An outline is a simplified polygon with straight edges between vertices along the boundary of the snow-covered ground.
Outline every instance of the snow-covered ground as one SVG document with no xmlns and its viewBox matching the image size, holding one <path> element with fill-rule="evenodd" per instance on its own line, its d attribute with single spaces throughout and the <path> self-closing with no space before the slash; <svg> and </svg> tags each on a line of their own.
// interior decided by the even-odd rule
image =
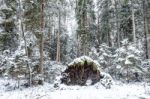
<svg viewBox="0 0 150 99">
<path fill-rule="evenodd" d="M 141 83 L 128 84 L 124 84 L 117 82 L 115 82 L 111 89 L 107 89 L 102 86 L 103 85 L 97 84 L 93 86 L 82 86 L 84 87 L 76 86 L 70 86 L 60 85 L 60 88 L 53 88 L 53 85 L 46 83 L 42 86 L 28 88 L 12 90 L 13 91 L 6 91 L 6 88 L 3 86 L 8 83 L 6 80 L 0 79 L 0 99 L 150 99 L 150 86 L 147 85 L 149 84 Z M 12 80 L 11 82 L 13 83 Z"/>
</svg>

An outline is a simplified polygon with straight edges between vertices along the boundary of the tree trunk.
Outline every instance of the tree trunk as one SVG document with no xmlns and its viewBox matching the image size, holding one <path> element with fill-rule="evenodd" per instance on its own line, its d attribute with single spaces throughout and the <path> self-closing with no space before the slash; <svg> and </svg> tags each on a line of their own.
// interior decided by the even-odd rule
<svg viewBox="0 0 150 99">
<path fill-rule="evenodd" d="M 58 25 L 59 23 L 59 28 L 57 34 L 57 50 L 56 61 L 59 62 L 60 62 L 60 38 L 61 26 L 60 28 L 61 24 L 61 20 L 60 9 L 59 11 L 59 21 Z"/>
<path fill-rule="evenodd" d="M 41 0 L 41 21 L 40 19 L 41 23 L 41 32 L 40 45 L 40 63 L 39 70 L 39 74 L 43 75 L 43 59 L 44 55 L 43 55 L 44 41 L 44 35 L 43 37 L 44 31 L 44 0 Z"/>
<path fill-rule="evenodd" d="M 22 6 L 22 2 L 23 1 L 19 0 L 19 15 L 20 19 L 19 17 L 20 21 L 20 29 L 24 42 L 25 46 L 24 44 L 25 48 L 25 53 L 28 59 L 29 59 L 28 53 L 26 40 L 25 35 L 24 29 L 22 21 L 23 21 L 22 14 L 23 9 Z M 29 78 L 28 83 L 30 87 L 31 85 L 31 78 L 32 80 L 31 75 L 31 68 L 28 61 L 27 61 L 26 65 L 27 63 L 27 68 L 29 72 Z"/>
<path fill-rule="evenodd" d="M 110 23 L 110 14 L 111 13 L 107 12 L 107 17 L 108 17 L 106 21 L 107 25 L 107 32 L 106 30 L 107 36 L 106 34 L 107 38 L 107 43 L 110 48 L 111 46 L 111 39 L 110 35 L 111 37 L 110 30 L 110 25 L 109 27 Z M 108 1 L 106 3 L 106 10 L 108 11 L 109 8 Z"/>
<path fill-rule="evenodd" d="M 100 16 L 98 13 L 98 19 L 97 32 L 97 38 L 98 42 L 97 47 L 98 48 L 101 43 L 101 39 L 100 30 Z M 99 13 L 99 11 L 97 12 Z"/>
<path fill-rule="evenodd" d="M 118 17 L 119 19 L 118 15 L 117 2 L 118 1 L 114 0 L 115 2 L 115 6 L 116 18 L 116 26 L 117 30 L 116 28 L 117 32 L 117 46 L 120 47 L 120 34 L 119 30 Z"/>
<path fill-rule="evenodd" d="M 148 31 L 149 33 L 148 28 L 148 2 L 149 1 L 145 0 L 143 2 L 143 6 L 144 20 L 144 28 L 145 38 L 145 42 L 146 52 L 145 50 L 146 54 L 145 52 L 146 56 L 146 59 L 149 59 L 150 58 L 149 51 L 148 42 L 149 44 L 148 37 Z"/>
<path fill-rule="evenodd" d="M 133 38 L 135 44 L 136 42 L 136 36 L 135 25 L 135 21 L 134 10 L 133 5 L 133 1 L 131 1 L 132 5 L 132 22 L 133 34 Z"/>
<path fill-rule="evenodd" d="M 51 21 L 51 17 L 49 15 L 49 24 L 50 26 L 48 30 L 48 40 L 50 43 L 51 38 L 52 26 Z"/>
</svg>

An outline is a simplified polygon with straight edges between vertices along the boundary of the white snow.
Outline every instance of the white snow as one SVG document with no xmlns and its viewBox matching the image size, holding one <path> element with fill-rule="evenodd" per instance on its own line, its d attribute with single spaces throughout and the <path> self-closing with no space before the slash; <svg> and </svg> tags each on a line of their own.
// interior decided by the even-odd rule
<svg viewBox="0 0 150 99">
<path fill-rule="evenodd" d="M 120 42 L 124 45 L 128 44 L 128 39 L 124 39 L 124 40 Z"/>
<path fill-rule="evenodd" d="M 118 58 L 118 61 L 124 61 L 126 59 L 122 58 Z"/>
<path fill-rule="evenodd" d="M 127 65 L 131 65 L 133 63 L 127 59 L 126 58 L 125 64 Z"/>
<path fill-rule="evenodd" d="M 114 83 L 112 78 L 108 73 L 102 72 L 101 71 L 101 76 L 103 76 L 103 79 L 100 80 L 100 82 L 105 88 L 110 89 L 113 84 Z"/>
<path fill-rule="evenodd" d="M 92 81 L 90 79 L 86 81 L 86 85 L 91 85 L 92 83 Z"/>
<path fill-rule="evenodd" d="M 76 63 L 82 63 L 86 60 L 88 62 L 94 62 L 94 65 L 95 63 L 98 69 L 100 66 L 100 64 L 95 60 L 94 60 L 87 56 L 81 56 L 81 57 L 74 59 L 73 62 L 69 63 L 69 67 L 70 66 Z"/>
<path fill-rule="evenodd" d="M 116 66 L 117 69 L 121 69 L 121 66 L 119 65 Z"/>
<path fill-rule="evenodd" d="M 8 7 L 7 7 L 5 3 L 1 3 L 3 4 L 0 4 L 0 9 L 11 11 L 12 11 L 12 9 Z"/>
<path fill-rule="evenodd" d="M 111 89 L 107 89 L 104 87 L 99 83 L 93 86 L 82 86 L 84 87 L 76 86 L 70 86 L 60 85 L 60 87 L 55 89 L 54 90 L 53 85 L 46 83 L 42 86 L 28 88 L 20 90 L 19 89 L 11 91 L 5 91 L 4 88 L 5 90 L 4 86 L 7 81 L 0 79 L 0 99 L 142 99 L 144 98 L 149 99 L 150 97 L 150 86 L 146 83 L 141 83 L 125 84 L 118 82 L 114 83 L 114 84 Z"/>
</svg>

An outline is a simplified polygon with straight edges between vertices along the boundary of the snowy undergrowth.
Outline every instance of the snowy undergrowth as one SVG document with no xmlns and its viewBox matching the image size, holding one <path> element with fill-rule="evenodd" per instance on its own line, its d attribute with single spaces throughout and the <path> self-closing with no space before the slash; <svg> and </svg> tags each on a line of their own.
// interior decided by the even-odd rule
<svg viewBox="0 0 150 99">
<path fill-rule="evenodd" d="M 149 99 L 150 97 L 150 93 L 149 95 L 150 90 L 150 86 L 148 84 L 142 83 L 125 84 L 115 81 L 115 82 L 111 89 L 107 89 L 104 87 L 99 83 L 93 86 L 81 86 L 83 87 L 77 86 L 67 86 L 62 84 L 59 88 L 54 88 L 52 84 L 45 83 L 43 86 L 32 87 L 30 88 L 19 89 L 12 91 L 8 91 L 4 90 L 5 86 L 4 85 L 8 82 L 3 79 L 0 79 L 0 99 L 62 99 L 63 96 L 63 99 Z"/>
</svg>

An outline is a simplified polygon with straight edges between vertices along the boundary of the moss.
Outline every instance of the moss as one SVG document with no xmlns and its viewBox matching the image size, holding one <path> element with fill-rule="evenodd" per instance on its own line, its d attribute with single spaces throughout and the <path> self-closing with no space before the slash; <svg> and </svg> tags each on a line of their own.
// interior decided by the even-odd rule
<svg viewBox="0 0 150 99">
<path fill-rule="evenodd" d="M 83 68 L 85 65 L 90 66 L 91 66 L 92 70 L 95 71 L 98 69 L 97 66 L 97 64 L 89 60 L 85 60 L 87 59 L 80 61 L 72 63 L 74 64 L 69 65 L 70 67 Z"/>
<path fill-rule="evenodd" d="M 80 61 L 79 64 L 80 66 L 84 66 L 85 61 Z"/>
<path fill-rule="evenodd" d="M 88 66 L 89 65 L 93 65 L 93 62 L 91 61 L 87 61 Z"/>
<path fill-rule="evenodd" d="M 92 66 L 93 71 L 96 71 L 97 70 L 97 66 L 94 62 Z"/>
</svg>

